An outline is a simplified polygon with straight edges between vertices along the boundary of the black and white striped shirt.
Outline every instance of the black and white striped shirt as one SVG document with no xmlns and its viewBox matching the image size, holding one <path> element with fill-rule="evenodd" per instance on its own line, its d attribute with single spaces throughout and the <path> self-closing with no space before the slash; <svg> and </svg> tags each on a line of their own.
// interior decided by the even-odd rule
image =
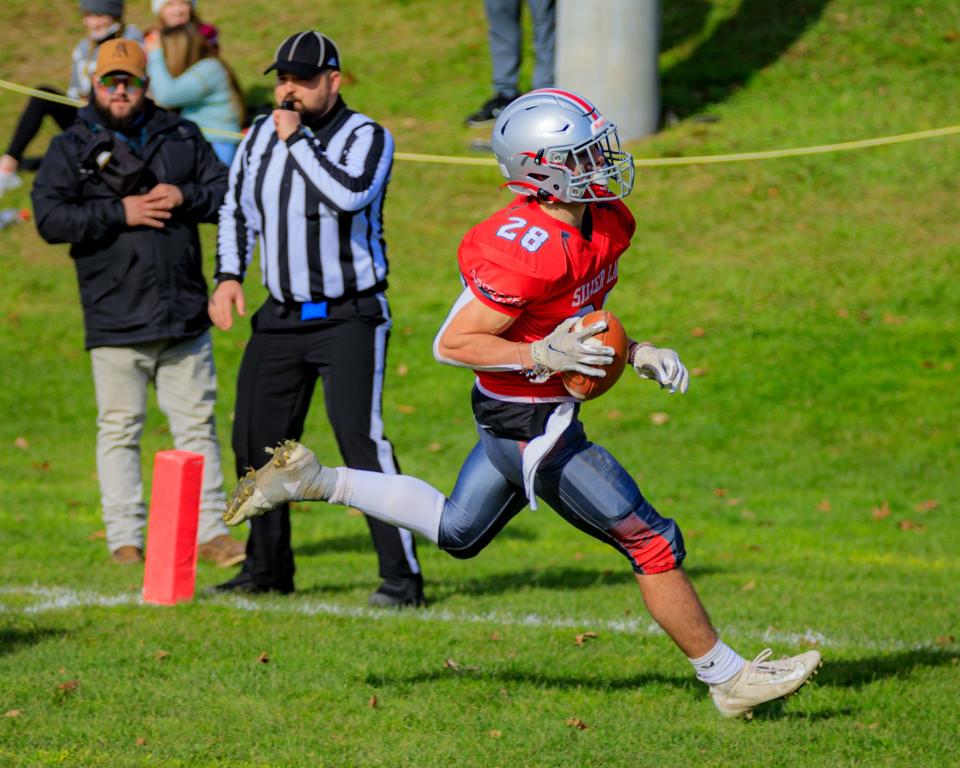
<svg viewBox="0 0 960 768">
<path fill-rule="evenodd" d="M 275 300 L 282 302 L 316 302 L 385 289 L 388 266 L 382 216 L 384 198 L 392 166 L 394 142 L 389 132 L 370 118 L 348 109 L 340 99 L 313 131 L 302 128 L 285 142 L 278 138 L 271 116 L 254 124 L 240 145 L 230 170 L 229 189 L 219 214 L 216 279 L 242 279 L 252 258 L 255 242 L 259 240 L 263 282 Z"/>
</svg>

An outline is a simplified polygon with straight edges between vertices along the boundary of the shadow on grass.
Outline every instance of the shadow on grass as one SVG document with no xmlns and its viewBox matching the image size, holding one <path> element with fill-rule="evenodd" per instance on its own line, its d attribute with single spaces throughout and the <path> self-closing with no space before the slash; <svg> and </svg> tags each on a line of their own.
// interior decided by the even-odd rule
<svg viewBox="0 0 960 768">
<path fill-rule="evenodd" d="M 703 696 L 703 686 L 690 676 L 666 675 L 654 672 L 637 674 L 616 678 L 608 677 L 591 677 L 576 675 L 556 675 L 537 671 L 509 670 L 489 672 L 467 668 L 457 670 L 443 669 L 392 675 L 388 674 L 368 673 L 364 679 L 365 684 L 375 687 L 445 682 L 454 679 L 461 681 L 473 679 L 485 683 L 495 681 L 499 684 L 527 685 L 542 688 L 562 690 L 589 689 L 603 691 L 614 691 L 633 690 L 650 685 L 664 685 L 688 691 L 697 696 Z"/>
<path fill-rule="evenodd" d="M 425 576 L 425 590 L 430 605 L 439 605 L 456 595 L 483 596 L 506 594 L 532 589 L 559 590 L 572 590 L 631 585 L 635 582 L 634 574 L 629 568 L 605 569 L 566 567 L 555 567 L 544 569 L 531 568 L 469 579 L 431 579 L 428 572 Z M 297 588 L 297 594 L 317 596 L 349 593 L 366 586 L 372 590 L 380 583 L 375 571 L 371 569 L 369 584 L 365 585 L 361 582 L 336 583 L 328 582 L 317 583 Z M 694 578 L 719 572 L 724 569 L 713 566 L 699 566 L 686 570 Z M 338 551 L 319 542 L 315 550 L 311 549 L 311 554 L 321 554 L 325 551 Z M 369 547 L 369 543 L 361 534 L 354 537 L 338 537 L 344 539 L 355 539 L 358 544 L 363 540 Z M 296 549 L 299 554 L 306 553 L 305 547 Z"/>
<path fill-rule="evenodd" d="M 861 688 L 883 679 L 908 676 L 919 670 L 947 666 L 953 666 L 960 655 L 960 650 L 916 649 L 864 658 L 832 661 L 827 657 L 816 679 L 819 685 L 847 688 Z"/>
<path fill-rule="evenodd" d="M 437 588 L 450 594 L 473 595 L 487 595 L 507 593 L 524 589 L 572 590 L 593 588 L 599 586 L 616 586 L 635 583 L 636 579 L 631 569 L 625 565 L 621 568 L 611 569 L 580 568 L 574 567 L 533 568 L 491 575 L 468 580 L 448 580 L 433 583 Z M 693 579 L 723 570 L 714 566 L 698 566 L 686 570 Z"/>
<path fill-rule="evenodd" d="M 661 24 L 660 47 L 661 51 L 667 51 L 682 43 L 688 38 L 698 33 L 702 28 L 709 14 L 711 4 L 706 0 L 675 0 L 675 2 L 663 4 L 661 8 Z"/>
<path fill-rule="evenodd" d="M 295 553 L 303 556 L 321 555 L 325 553 L 339 553 L 352 552 L 373 554 L 374 550 L 371 538 L 362 520 L 357 533 L 319 539 L 300 544 L 295 547 Z M 497 536 L 498 540 L 534 541 L 538 538 L 536 533 L 517 526 L 504 528 Z M 427 542 L 421 541 L 419 546 L 432 546 Z"/>
<path fill-rule="evenodd" d="M 23 628 L 11 627 L 2 627 L 0 631 L 0 656 L 14 653 L 22 648 L 39 644 L 49 638 L 64 635 L 66 630 L 44 627 L 27 627 Z"/>
<path fill-rule="evenodd" d="M 661 74 L 661 84 L 664 107 L 681 117 L 701 111 L 711 104 L 723 101 L 747 84 L 756 73 L 773 63 L 820 17 L 829 0 L 742 0 L 735 15 L 719 24 L 705 40 L 685 59 L 676 63 Z M 676 34 L 691 29 L 704 20 L 705 10 L 692 3 L 688 9 L 685 4 L 668 18 L 673 27 L 665 23 L 664 50 L 668 50 L 666 45 L 677 40 Z M 689 17 L 685 28 L 675 17 Z"/>
</svg>

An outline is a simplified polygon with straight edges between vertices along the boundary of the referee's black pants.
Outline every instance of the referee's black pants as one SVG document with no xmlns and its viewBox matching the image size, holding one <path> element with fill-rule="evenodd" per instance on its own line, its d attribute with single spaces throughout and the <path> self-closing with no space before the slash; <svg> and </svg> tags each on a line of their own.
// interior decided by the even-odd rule
<svg viewBox="0 0 960 768">
<path fill-rule="evenodd" d="M 252 319 L 253 332 L 246 347 L 238 377 L 236 406 L 232 439 L 238 478 L 250 467 L 259 468 L 270 458 L 263 450 L 286 439 L 300 440 L 317 379 L 322 379 L 325 408 L 344 462 L 347 467 L 390 473 L 399 472 L 392 446 L 383 433 L 381 402 L 387 346 L 391 321 L 385 296 L 379 294 L 330 303 L 327 319 L 301 321 L 299 306 L 289 307 L 269 298 Z M 294 562 L 288 504 L 252 519 L 244 571 L 258 587 L 287 592 L 293 591 Z M 379 560 L 380 578 L 420 578 L 413 536 L 406 531 L 367 516 L 367 522 Z"/>
</svg>

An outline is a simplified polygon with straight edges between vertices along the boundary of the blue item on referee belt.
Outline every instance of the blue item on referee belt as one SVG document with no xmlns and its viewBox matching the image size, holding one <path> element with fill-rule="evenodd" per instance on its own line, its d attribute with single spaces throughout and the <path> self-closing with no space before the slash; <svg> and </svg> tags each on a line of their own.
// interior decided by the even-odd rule
<svg viewBox="0 0 960 768">
<path fill-rule="evenodd" d="M 328 317 L 328 304 L 325 300 L 324 302 L 306 302 L 301 305 L 301 320 L 321 319 Z"/>
</svg>

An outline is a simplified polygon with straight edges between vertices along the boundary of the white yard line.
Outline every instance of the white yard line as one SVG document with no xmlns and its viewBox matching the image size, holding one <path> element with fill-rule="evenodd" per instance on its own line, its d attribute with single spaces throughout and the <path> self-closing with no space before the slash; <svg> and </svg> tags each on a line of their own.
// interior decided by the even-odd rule
<svg viewBox="0 0 960 768">
<path fill-rule="evenodd" d="M 606 619 L 591 617 L 560 617 L 529 613 L 521 614 L 495 611 L 480 613 L 433 608 L 399 611 L 347 606 L 301 598 L 293 598 L 281 602 L 230 595 L 218 596 L 200 596 L 199 601 L 209 605 L 244 611 L 310 616 L 328 616 L 352 619 L 380 621 L 415 621 L 431 623 L 484 624 L 500 626 L 554 629 L 578 629 L 650 636 L 664 634 L 660 627 L 648 619 Z M 85 607 L 111 608 L 125 606 L 156 607 L 144 603 L 138 593 L 105 594 L 62 587 L 29 586 L 0 586 L 0 613 L 34 615 Z M 930 641 L 912 643 L 894 639 L 866 639 L 858 640 L 826 636 L 810 627 L 800 633 L 768 628 L 764 632 L 728 626 L 721 629 L 721 635 L 777 645 L 843 649 L 860 649 L 891 652 L 939 647 Z M 6 604 L 1 599 L 8 596 L 18 598 L 34 598 L 35 601 L 19 608 Z"/>
</svg>

